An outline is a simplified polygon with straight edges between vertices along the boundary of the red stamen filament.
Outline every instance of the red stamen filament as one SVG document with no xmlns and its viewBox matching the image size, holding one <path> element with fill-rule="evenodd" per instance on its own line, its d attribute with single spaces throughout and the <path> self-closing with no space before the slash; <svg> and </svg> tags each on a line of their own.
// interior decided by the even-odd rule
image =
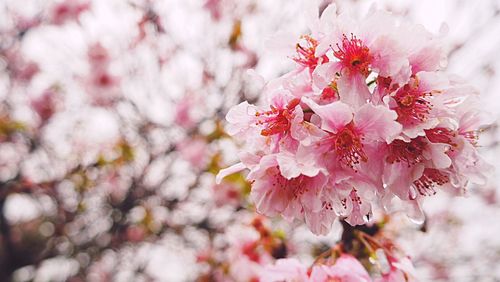
<svg viewBox="0 0 500 282">
<path fill-rule="evenodd" d="M 426 136 L 430 142 L 435 143 L 441 143 L 448 144 L 454 147 L 458 145 L 452 141 L 456 137 L 456 133 L 448 129 L 444 128 L 432 128 L 434 129 L 425 130 Z"/>
<path fill-rule="evenodd" d="M 359 164 L 361 161 L 366 162 L 368 158 L 363 149 L 363 145 L 361 141 L 363 140 L 356 131 L 352 123 L 350 123 L 337 133 L 335 134 L 330 134 L 330 136 L 321 142 L 330 143 L 335 151 L 339 162 L 353 169 L 355 165 Z"/>
<path fill-rule="evenodd" d="M 386 160 L 390 163 L 398 162 L 406 162 L 409 167 L 415 164 L 419 163 L 423 161 L 423 152 L 427 144 L 423 137 L 418 137 L 410 141 L 412 142 L 405 142 L 401 140 L 396 140 L 392 142 L 389 146 L 389 155 Z"/>
<path fill-rule="evenodd" d="M 412 86 L 408 84 L 398 90 L 398 91 L 394 97 L 396 101 L 398 106 L 395 110 L 398 115 L 397 121 L 405 125 L 412 125 L 427 121 L 427 117 L 430 112 L 432 104 L 424 98 L 431 95 L 430 93 L 423 93 L 419 91 L 415 85 Z"/>
<path fill-rule="evenodd" d="M 273 175 L 274 178 L 272 182 L 273 189 L 280 189 L 287 190 L 291 193 L 289 195 L 294 198 L 298 198 L 308 191 L 308 182 L 311 178 L 300 174 L 297 178 L 287 179 L 281 175 L 278 167 L 275 167 L 268 170 L 269 174 Z"/>
<path fill-rule="evenodd" d="M 271 110 L 264 112 L 258 112 L 255 114 L 257 117 L 264 116 L 255 124 L 260 125 L 264 125 L 265 128 L 261 130 L 261 135 L 265 136 L 269 136 L 277 134 L 285 134 L 289 132 L 291 124 L 291 120 L 293 119 L 293 112 L 296 106 L 300 104 L 300 100 L 296 98 L 289 102 L 286 108 L 281 109 L 271 106 Z"/>
<path fill-rule="evenodd" d="M 298 42 L 296 46 L 297 57 L 293 58 L 294 61 L 303 66 L 309 68 L 312 72 L 316 67 L 320 63 L 324 63 L 329 61 L 328 56 L 324 55 L 318 58 L 315 54 L 318 43 L 317 41 L 309 36 L 305 36 L 301 37 L 305 40 L 307 46 L 303 46 Z"/>
<path fill-rule="evenodd" d="M 424 171 L 422 176 L 417 180 L 413 182 L 414 185 L 418 191 L 421 195 L 426 196 L 434 195 L 437 192 L 433 189 L 437 186 L 441 186 L 449 182 L 449 176 L 440 172 L 439 170 L 430 168 L 426 168 Z"/>
<path fill-rule="evenodd" d="M 350 40 L 344 33 L 341 44 L 336 43 L 337 49 L 333 51 L 335 57 L 340 60 L 343 68 L 348 69 L 350 73 L 360 73 L 365 76 L 368 76 L 370 72 L 369 68 L 372 61 L 373 61 L 373 57 L 370 53 L 368 47 L 364 45 L 362 41 L 352 34 Z"/>
</svg>

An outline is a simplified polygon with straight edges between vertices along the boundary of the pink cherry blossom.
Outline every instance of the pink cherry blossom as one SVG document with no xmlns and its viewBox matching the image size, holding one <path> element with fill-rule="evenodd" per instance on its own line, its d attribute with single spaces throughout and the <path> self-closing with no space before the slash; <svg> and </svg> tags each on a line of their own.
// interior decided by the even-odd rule
<svg viewBox="0 0 500 282">
<path fill-rule="evenodd" d="M 367 282 L 372 281 L 366 270 L 361 264 L 358 260 L 350 255 L 343 254 L 338 258 L 336 259 L 334 264 L 330 266 L 328 265 L 317 265 L 313 266 L 312 271 L 310 277 L 310 281 L 328 281 L 353 282 L 357 281 L 362 282 Z"/>
<path fill-rule="evenodd" d="M 253 182 L 253 186 L 250 196 L 256 205 L 257 211 L 268 216 L 273 216 L 281 214 L 285 218 L 289 220 L 298 219 L 302 220 L 306 217 L 306 223 L 314 233 L 323 234 L 330 230 L 328 229 L 320 228 L 324 225 L 331 225 L 335 216 L 332 212 L 330 216 L 325 217 L 320 215 L 324 209 L 323 202 L 321 198 L 322 191 L 327 181 L 326 176 L 318 171 L 311 170 L 305 167 L 288 170 L 286 166 L 293 166 L 297 164 L 285 164 L 292 160 L 287 160 L 275 155 L 269 155 L 262 158 L 258 166 L 250 173 L 248 177 Z"/>
<path fill-rule="evenodd" d="M 269 109 L 259 108 L 244 102 L 236 106 L 229 111 L 226 117 L 229 123 L 228 132 L 231 135 L 236 135 L 263 139 L 270 145 L 270 152 L 276 152 L 281 147 L 291 149 L 298 146 L 298 141 L 303 115 L 301 107 L 299 106 L 300 100 L 286 93 L 278 92 L 272 99 L 270 103 Z"/>
<path fill-rule="evenodd" d="M 375 251 L 377 259 L 376 264 L 380 271 L 381 277 L 374 280 L 376 282 L 391 282 L 404 281 L 413 282 L 418 281 L 416 276 L 414 267 L 411 261 L 408 257 L 400 255 L 394 252 L 380 248 Z"/>
<path fill-rule="evenodd" d="M 310 269 L 297 260 L 295 259 L 281 259 L 276 261 L 275 265 L 268 265 L 262 272 L 260 278 L 262 282 L 269 282 L 284 281 L 288 282 L 297 281 L 325 282 L 329 281 L 350 282 L 367 282 L 372 281 L 366 270 L 357 259 L 350 255 L 343 254 L 336 259 L 333 264 L 314 264 Z"/>
<path fill-rule="evenodd" d="M 282 259 L 276 261 L 275 265 L 269 265 L 261 272 L 260 279 L 263 282 L 288 281 L 307 281 L 309 279 L 306 266 L 296 259 L 292 258 Z"/>
<path fill-rule="evenodd" d="M 229 174 L 245 169 L 249 170 L 247 178 L 252 184 L 251 197 L 260 213 L 270 216 L 280 215 L 289 220 L 297 219 L 305 222 L 314 234 L 327 234 L 338 217 L 354 226 L 370 221 L 374 208 L 383 207 L 386 212 L 394 211 L 394 202 L 402 201 L 406 212 L 414 221 L 423 222 L 422 202 L 440 190 L 459 194 L 471 183 L 484 184 L 491 169 L 478 154 L 476 148 L 479 129 L 483 123 L 477 108 L 477 92 L 465 83 L 443 72 L 444 57 L 440 38 L 411 23 L 401 22 L 389 13 L 372 9 L 364 19 L 357 20 L 344 13 L 338 15 L 334 5 L 326 8 L 321 17 L 310 11 L 309 25 L 311 33 L 299 37 L 295 52 L 289 57 L 297 63 L 291 71 L 269 82 L 262 92 L 261 106 L 254 106 L 245 101 L 230 109 L 227 115 L 227 132 L 244 143 L 239 163 L 219 172 L 218 181 Z M 414 31 L 418 40 L 411 46 L 407 35 Z"/>
</svg>

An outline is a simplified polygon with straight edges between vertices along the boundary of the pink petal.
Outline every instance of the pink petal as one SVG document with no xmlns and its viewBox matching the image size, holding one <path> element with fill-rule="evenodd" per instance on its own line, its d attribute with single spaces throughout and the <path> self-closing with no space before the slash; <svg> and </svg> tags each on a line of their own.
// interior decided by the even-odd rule
<svg viewBox="0 0 500 282">
<path fill-rule="evenodd" d="M 339 80 L 338 78 L 337 84 L 340 100 L 341 101 L 355 108 L 361 107 L 363 105 L 369 100 L 371 95 L 365 80 L 364 76 L 360 74 L 343 74 Z"/>
<path fill-rule="evenodd" d="M 236 173 L 246 168 L 246 166 L 242 163 L 241 162 L 224 169 L 223 169 L 219 171 L 216 177 L 216 183 L 219 184 L 221 183 L 222 179 L 231 174 Z"/>
<path fill-rule="evenodd" d="M 321 117 L 322 121 L 321 128 L 330 132 L 335 133 L 341 128 L 350 123 L 353 117 L 353 114 L 350 107 L 348 105 L 341 102 L 335 102 L 330 104 L 324 105 L 319 105 L 315 103 L 315 102 L 308 98 L 304 98 L 303 100 L 317 115 Z"/>
<path fill-rule="evenodd" d="M 261 282 L 289 281 L 308 281 L 307 271 L 307 267 L 301 263 L 297 259 L 291 258 L 286 259 L 280 259 L 276 261 L 275 265 L 266 266 L 264 270 L 260 273 L 259 278 Z"/>
<path fill-rule="evenodd" d="M 282 187 L 278 187 L 272 186 L 275 180 L 270 176 L 263 179 L 257 179 L 252 186 L 252 189 L 250 193 L 250 198 L 255 204 L 258 212 L 263 214 L 267 216 L 274 216 L 283 212 L 286 208 L 289 202 L 289 196 L 287 192 Z"/>
<path fill-rule="evenodd" d="M 316 176 L 308 179 L 308 182 L 303 184 L 307 186 L 307 190 L 300 198 L 302 203 L 305 208 L 313 212 L 319 212 L 322 208 L 322 198 L 321 200 L 322 191 L 326 184 L 329 179 L 323 174 L 321 173 Z"/>
<path fill-rule="evenodd" d="M 442 47 L 434 44 L 433 45 L 429 44 L 429 45 L 422 48 L 409 56 L 409 60 L 412 68 L 412 73 L 416 73 L 422 71 L 435 71 L 441 68 L 446 60 L 446 55 Z"/>
<path fill-rule="evenodd" d="M 433 144 L 429 144 L 428 149 L 428 153 L 430 154 L 430 158 L 434 164 L 435 168 L 440 169 L 448 168 L 452 163 L 452 162 L 450 158 L 446 153 L 449 149 L 449 145 L 445 144 L 435 143 Z"/>
<path fill-rule="evenodd" d="M 311 231 L 313 233 L 317 235 L 327 235 L 330 231 L 332 227 L 334 221 L 337 217 L 334 211 L 326 209 L 322 209 L 318 212 L 313 212 L 305 211 L 305 220 L 306 224 Z"/>
<path fill-rule="evenodd" d="M 245 132 L 249 128 L 251 124 L 255 122 L 255 115 L 256 111 L 255 106 L 249 104 L 245 101 L 235 106 L 230 109 L 226 116 L 226 120 L 230 123 L 227 125 L 226 130 L 229 135 L 234 135 Z"/>
<path fill-rule="evenodd" d="M 401 162 L 397 162 L 392 164 L 386 164 L 383 177 L 384 182 L 387 186 L 387 189 L 403 200 L 407 200 L 410 199 L 410 185 L 422 175 L 424 168 L 420 163 L 412 167 L 408 167 L 407 163 Z"/>
<path fill-rule="evenodd" d="M 373 68 L 378 72 L 378 74 L 384 77 L 391 77 L 400 72 L 404 68 L 409 68 L 409 63 L 406 57 L 406 55 L 401 49 L 397 42 L 387 36 L 379 36 L 373 43 L 370 47 L 370 52 L 376 55 L 372 64 Z"/>
<path fill-rule="evenodd" d="M 396 122 L 397 116 L 396 112 L 390 110 L 384 106 L 380 105 L 378 106 L 374 106 L 370 104 L 366 104 L 360 108 L 358 112 L 355 114 L 354 121 L 357 129 L 361 131 L 366 139 L 377 141 L 384 141 L 388 143 L 392 142 L 400 133 L 402 129 L 402 125 Z"/>
<path fill-rule="evenodd" d="M 416 200 L 410 200 L 412 201 L 408 201 L 407 205 L 406 214 L 410 220 L 417 224 L 423 224 L 425 220 L 425 215 L 423 212 L 419 202 Z"/>
<path fill-rule="evenodd" d="M 285 178 L 290 179 L 297 177 L 302 174 L 301 173 L 301 168 L 298 163 L 294 156 L 295 155 L 284 153 L 280 154 L 278 154 L 277 159 L 281 173 Z"/>
<path fill-rule="evenodd" d="M 322 64 L 318 66 L 317 66 L 312 75 L 313 84 L 318 90 L 322 90 L 328 86 L 332 81 L 335 77 L 335 73 L 340 72 L 340 66 L 338 62 L 327 62 L 329 63 Z"/>
<path fill-rule="evenodd" d="M 278 164 L 276 157 L 276 155 L 265 155 L 260 159 L 259 164 L 252 168 L 247 177 L 247 179 L 255 180 L 255 179 L 264 177 L 266 174 L 268 168 L 271 168 L 277 166 Z"/>
<path fill-rule="evenodd" d="M 347 255 L 343 254 L 336 260 L 334 265 L 327 269 L 327 272 L 330 276 L 342 278 L 341 282 L 367 282 L 372 281 L 368 273 L 361 263 L 354 257 Z"/>
</svg>

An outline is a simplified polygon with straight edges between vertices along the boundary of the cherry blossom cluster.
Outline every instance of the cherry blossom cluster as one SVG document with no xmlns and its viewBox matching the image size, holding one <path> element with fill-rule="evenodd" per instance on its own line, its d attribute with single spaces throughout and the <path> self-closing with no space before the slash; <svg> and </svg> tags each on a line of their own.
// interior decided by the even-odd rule
<svg viewBox="0 0 500 282">
<path fill-rule="evenodd" d="M 262 91 L 261 105 L 254 105 L 244 102 L 230 109 L 227 115 L 227 133 L 246 145 L 239 155 L 241 162 L 220 172 L 217 180 L 237 171 L 248 169 L 248 179 L 252 184 L 251 197 L 259 213 L 269 216 L 281 215 L 284 219 L 304 221 L 314 234 L 328 234 L 335 219 L 340 218 L 352 225 L 360 225 L 369 221 L 374 207 L 379 207 L 388 213 L 401 206 L 414 221 L 423 222 L 421 204 L 425 197 L 435 194 L 439 190 L 446 190 L 456 194 L 462 193 L 470 183 L 484 184 L 491 167 L 477 154 L 478 134 L 485 118 L 479 108 L 477 91 L 459 78 L 445 73 L 446 52 L 441 39 L 421 26 L 405 22 L 386 12 L 373 9 L 361 21 L 344 14 L 338 15 L 335 5 L 329 5 L 310 25 L 310 34 L 302 36 L 296 46 L 296 54 L 291 55 L 297 66 L 288 73 L 268 83 Z"/>
</svg>

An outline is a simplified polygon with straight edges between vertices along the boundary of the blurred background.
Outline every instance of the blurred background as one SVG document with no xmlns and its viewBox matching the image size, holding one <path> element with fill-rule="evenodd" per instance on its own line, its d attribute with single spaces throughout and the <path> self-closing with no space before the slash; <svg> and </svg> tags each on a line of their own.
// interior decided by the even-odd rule
<svg viewBox="0 0 500 282">
<path fill-rule="evenodd" d="M 294 61 L 280 53 L 283 48 L 275 34 L 284 33 L 296 35 L 307 33 L 306 22 L 301 1 L 227 0 L 90 0 L 36 1 L 1 0 L 0 10 L 0 281 L 212 281 L 218 272 L 233 278 L 227 262 L 239 258 L 234 246 L 262 231 L 261 224 L 273 234 L 271 260 L 289 255 L 311 261 L 317 252 L 339 240 L 339 225 L 327 236 L 314 236 L 302 226 L 286 224 L 280 220 L 256 218 L 247 197 L 250 187 L 241 174 L 232 175 L 218 186 L 213 177 L 220 168 L 233 164 L 238 145 L 224 133 L 224 117 L 229 107 L 245 100 L 256 102 L 263 82 L 255 81 L 255 72 L 269 81 L 291 69 Z M 440 192 L 425 204 L 427 220 L 423 226 L 418 226 L 395 214 L 388 227 L 389 232 L 412 259 L 422 281 L 500 281 L 500 196 L 497 189 L 499 178 L 495 175 L 485 187 L 472 187 L 465 198 L 451 198 Z M 430 0 L 377 0 L 377 6 L 423 26 L 435 34 L 447 30 L 446 44 L 449 55 L 447 72 L 459 75 L 481 91 L 484 110 L 490 112 L 495 122 L 484 130 L 480 140 L 482 154 L 496 167 L 499 162 L 500 73 L 500 1 Z M 320 2 L 320 8 L 334 1 L 339 9 L 361 17 L 368 11 L 373 1 L 338 0 Z"/>
</svg>

